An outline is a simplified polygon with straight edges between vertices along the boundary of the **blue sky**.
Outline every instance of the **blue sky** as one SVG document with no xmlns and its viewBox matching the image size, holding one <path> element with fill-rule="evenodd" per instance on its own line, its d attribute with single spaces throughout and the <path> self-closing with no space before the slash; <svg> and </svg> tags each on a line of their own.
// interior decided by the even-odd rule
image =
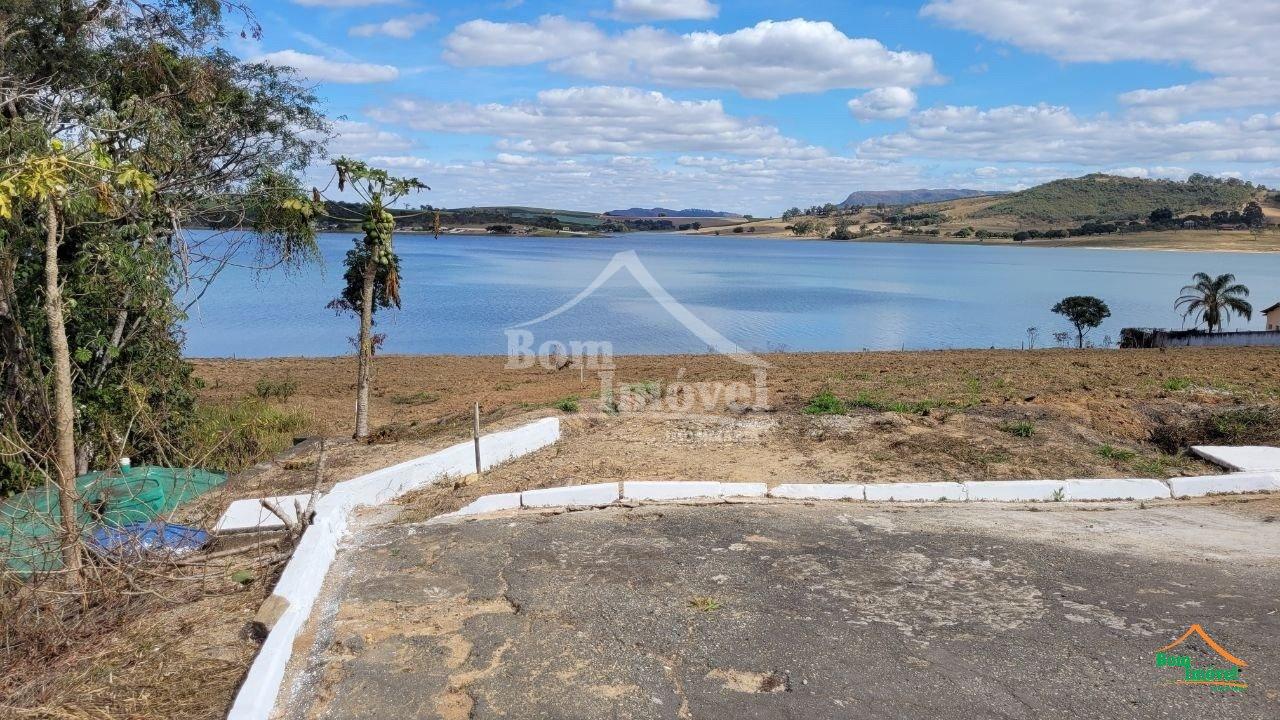
<svg viewBox="0 0 1280 720">
<path fill-rule="evenodd" d="M 675 0 L 437 2 L 426 0 L 257 0 L 252 5 L 265 32 L 261 41 L 228 40 L 240 56 L 292 67 L 315 85 L 335 123 L 333 150 L 423 179 L 434 188 L 422 201 L 444 206 L 526 204 L 599 211 L 632 206 L 696 206 L 764 215 L 792 206 L 839 201 L 852 190 L 939 187 L 1014 189 L 1095 171 L 1181 179 L 1191 172 L 1230 175 L 1275 186 L 1280 179 L 1280 0 L 1125 0 L 924 0 L 879 3 Z"/>
</svg>

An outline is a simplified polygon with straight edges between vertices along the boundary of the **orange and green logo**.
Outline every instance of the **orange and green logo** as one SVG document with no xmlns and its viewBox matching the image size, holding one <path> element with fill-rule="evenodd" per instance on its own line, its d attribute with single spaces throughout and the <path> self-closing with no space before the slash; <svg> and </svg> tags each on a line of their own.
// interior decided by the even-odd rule
<svg viewBox="0 0 1280 720">
<path fill-rule="evenodd" d="M 1207 686 L 1214 692 L 1241 692 L 1249 686 L 1241 678 L 1241 673 L 1249 664 L 1230 653 L 1206 633 L 1199 624 L 1193 624 L 1189 629 L 1173 642 L 1157 650 L 1155 658 L 1156 667 L 1170 667 L 1179 668 L 1183 675 L 1176 681 L 1178 684 Z M 1216 654 L 1217 658 L 1210 657 L 1211 666 L 1196 667 L 1193 663 L 1191 655 L 1170 653 L 1194 635 L 1198 636 L 1211 651 Z"/>
</svg>

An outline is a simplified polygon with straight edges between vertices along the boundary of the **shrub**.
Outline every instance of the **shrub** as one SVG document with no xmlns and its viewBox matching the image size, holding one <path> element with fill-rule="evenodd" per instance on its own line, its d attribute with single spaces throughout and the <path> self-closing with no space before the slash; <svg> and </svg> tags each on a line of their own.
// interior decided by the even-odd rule
<svg viewBox="0 0 1280 720">
<path fill-rule="evenodd" d="M 283 401 L 288 399 L 297 392 L 299 385 L 297 381 L 288 378 L 277 380 L 262 378 L 255 383 L 254 392 L 255 396 L 262 399 L 275 399 Z"/>
<path fill-rule="evenodd" d="M 192 430 L 187 454 L 198 466 L 232 472 L 238 472 L 290 447 L 294 438 L 308 426 L 307 418 L 300 413 L 284 411 L 256 399 L 247 399 L 233 404 L 211 404 L 198 406 L 195 425 Z"/>
<path fill-rule="evenodd" d="M 580 409 L 579 397 L 571 395 L 556 401 L 552 406 L 566 413 L 578 413 Z"/>
<path fill-rule="evenodd" d="M 1135 458 L 1137 453 L 1127 449 L 1115 447 L 1109 444 L 1105 444 L 1100 446 L 1097 450 L 1098 455 L 1104 459 L 1116 462 L 1126 462 Z"/>
<path fill-rule="evenodd" d="M 1035 428 L 1033 423 L 1029 421 L 1017 421 L 1015 422 L 1007 422 L 999 424 L 999 429 L 1003 432 L 1022 438 L 1031 438 L 1035 433 Z"/>
<path fill-rule="evenodd" d="M 1159 422 L 1151 432 L 1151 441 L 1167 454 L 1175 454 L 1193 445 L 1216 444 L 1247 445 L 1273 445 L 1280 441 L 1280 409 L 1264 406 L 1248 406 L 1231 408 L 1204 413 L 1189 418 L 1181 414 Z"/>
<path fill-rule="evenodd" d="M 829 391 L 824 391 L 811 398 L 808 404 L 803 410 L 804 414 L 819 415 L 829 415 L 844 414 L 846 411 L 845 403 L 833 393 Z"/>
</svg>

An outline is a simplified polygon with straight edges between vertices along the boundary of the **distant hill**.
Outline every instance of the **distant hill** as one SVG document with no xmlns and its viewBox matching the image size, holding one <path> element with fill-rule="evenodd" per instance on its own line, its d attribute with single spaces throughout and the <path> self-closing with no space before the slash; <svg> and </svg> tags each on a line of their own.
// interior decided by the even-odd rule
<svg viewBox="0 0 1280 720">
<path fill-rule="evenodd" d="M 696 208 L 677 210 L 658 207 L 654 208 L 632 208 L 624 210 L 617 210 L 606 212 L 605 216 L 616 217 L 649 218 L 662 217 L 685 218 L 737 218 L 742 216 L 735 213 L 723 212 Z"/>
<path fill-rule="evenodd" d="M 998 192 L 967 189 L 917 189 L 907 190 L 854 191 L 839 206 L 846 208 L 855 206 L 894 205 L 905 205 L 938 202 L 982 196 L 1002 194 Z"/>
<path fill-rule="evenodd" d="M 1167 208 L 1178 214 L 1239 208 L 1265 189 L 1234 179 L 1219 179 L 1196 174 L 1186 181 L 1152 180 L 1091 173 L 1080 178 L 1056 180 L 1022 191 L 1011 193 L 972 213 L 971 218 L 1006 218 L 1028 223 L 1071 224 L 1087 221 L 1123 221 L 1144 219 L 1154 210 Z"/>
</svg>

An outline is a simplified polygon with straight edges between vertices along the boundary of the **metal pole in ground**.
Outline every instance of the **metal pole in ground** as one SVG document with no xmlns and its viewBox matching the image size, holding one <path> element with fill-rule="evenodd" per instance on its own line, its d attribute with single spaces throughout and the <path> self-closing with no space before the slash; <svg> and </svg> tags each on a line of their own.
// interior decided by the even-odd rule
<svg viewBox="0 0 1280 720">
<path fill-rule="evenodd" d="M 475 455 L 476 475 L 481 474 L 482 470 L 480 444 L 480 410 L 478 401 L 474 403 L 473 426 L 473 436 Z"/>
</svg>

